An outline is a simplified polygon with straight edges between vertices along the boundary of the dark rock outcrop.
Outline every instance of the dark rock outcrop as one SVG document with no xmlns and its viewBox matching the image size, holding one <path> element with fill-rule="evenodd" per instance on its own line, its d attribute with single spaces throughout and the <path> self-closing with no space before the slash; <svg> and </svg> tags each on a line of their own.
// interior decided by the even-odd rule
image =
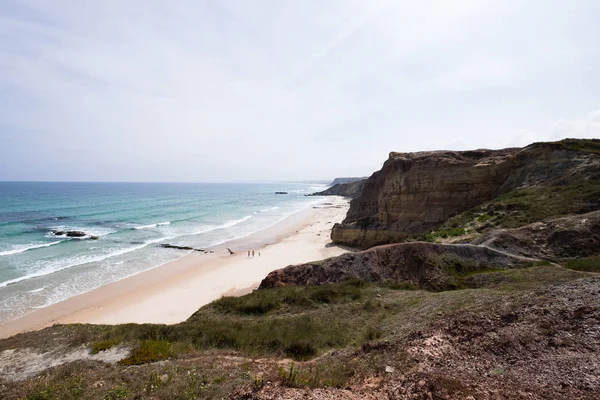
<svg viewBox="0 0 600 400">
<path fill-rule="evenodd" d="M 193 248 L 193 247 L 186 246 L 182 246 L 170 244 L 160 244 L 159 247 L 163 248 L 180 250 L 195 251 L 202 252 L 206 252 L 206 250 Z"/>
<path fill-rule="evenodd" d="M 82 238 L 87 236 L 89 235 L 85 232 L 81 231 L 69 231 L 55 230 L 51 230 L 52 233 L 57 236 L 63 236 L 75 238 Z M 96 240 L 99 238 L 96 236 L 90 236 L 90 239 L 94 239 Z"/>
<path fill-rule="evenodd" d="M 404 283 L 431 290 L 445 290 L 454 288 L 458 286 L 457 276 L 471 272 L 524 266 L 531 264 L 529 260 L 485 247 L 466 244 L 453 245 L 419 242 L 379 246 L 357 253 L 346 253 L 340 256 L 316 262 L 291 266 L 271 272 L 260 284 L 260 288 L 270 288 L 288 284 L 301 285 L 319 285 L 339 282 L 352 279 L 360 279 L 372 282 L 387 283 L 387 282 Z"/>
<path fill-rule="evenodd" d="M 325 190 L 320 192 L 313 193 L 309 196 L 340 196 L 352 198 L 356 198 L 360 196 L 364 185 L 367 179 L 362 179 L 354 182 L 337 184 Z"/>
<path fill-rule="evenodd" d="M 276 192 L 274 193 L 276 194 L 288 194 L 288 192 L 278 191 Z"/>
<path fill-rule="evenodd" d="M 67 231 L 66 234 L 67 237 L 74 237 L 78 238 L 87 236 L 87 233 L 86 233 L 82 231 Z"/>
<path fill-rule="evenodd" d="M 410 153 L 391 153 L 381 170 L 376 172 L 365 182 L 360 195 L 352 201 L 346 218 L 342 224 L 336 224 L 332 231 L 332 240 L 336 243 L 362 248 L 402 241 L 409 235 L 422 234 L 438 227 L 452 216 L 519 188 L 572 184 L 576 182 L 600 181 L 600 153 L 587 150 L 586 145 L 596 142 L 574 140 L 570 142 L 536 143 L 521 149 L 458 151 L 441 151 Z"/>
</svg>

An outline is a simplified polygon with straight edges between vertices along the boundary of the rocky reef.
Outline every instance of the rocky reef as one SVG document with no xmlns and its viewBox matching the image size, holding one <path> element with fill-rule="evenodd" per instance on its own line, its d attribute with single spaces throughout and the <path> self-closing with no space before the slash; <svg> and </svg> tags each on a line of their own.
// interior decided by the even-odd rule
<svg viewBox="0 0 600 400">
<path fill-rule="evenodd" d="M 382 168 L 365 181 L 360 194 L 352 200 L 346 219 L 333 227 L 331 238 L 335 243 L 361 248 L 368 248 L 376 245 L 399 242 L 428 232 L 439 227 L 455 215 L 507 194 L 526 189 L 531 191 L 542 188 L 584 186 L 588 189 L 600 185 L 600 140 L 584 140 L 568 139 L 558 142 L 533 144 L 524 148 L 512 148 L 500 150 L 444 151 L 406 153 L 391 153 Z M 591 191 L 586 198 L 570 192 L 566 194 L 575 196 L 575 202 L 586 203 L 585 207 L 570 212 L 588 212 L 596 209 L 600 202 L 592 199 L 596 193 Z M 568 211 L 561 209 L 551 216 L 565 215 Z"/>
</svg>

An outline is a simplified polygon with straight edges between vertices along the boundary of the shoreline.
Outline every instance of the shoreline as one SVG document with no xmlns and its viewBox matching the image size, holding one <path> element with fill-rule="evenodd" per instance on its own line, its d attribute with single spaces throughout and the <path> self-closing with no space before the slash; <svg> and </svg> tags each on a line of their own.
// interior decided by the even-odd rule
<svg viewBox="0 0 600 400">
<path fill-rule="evenodd" d="M 234 239 L 211 248 L 214 253 L 203 253 L 193 252 L 178 259 L 40 309 L 13 320 L 0 324 L 0 339 L 20 333 L 40 329 L 56 324 L 79 323 L 108 324 L 131 323 L 161 323 L 172 324 L 184 321 L 201 307 L 225 295 L 243 295 L 251 292 L 269 272 L 290 265 L 336 256 L 347 251 L 337 246 L 327 246 L 330 242 L 329 235 L 334 222 L 340 222 L 345 216 L 349 205 L 348 200 L 333 196 L 331 200 L 294 213 L 271 226 L 242 238 Z M 262 255 L 248 258 L 247 253 L 251 248 Z M 230 255 L 227 248 L 232 249 L 235 254 Z"/>
</svg>

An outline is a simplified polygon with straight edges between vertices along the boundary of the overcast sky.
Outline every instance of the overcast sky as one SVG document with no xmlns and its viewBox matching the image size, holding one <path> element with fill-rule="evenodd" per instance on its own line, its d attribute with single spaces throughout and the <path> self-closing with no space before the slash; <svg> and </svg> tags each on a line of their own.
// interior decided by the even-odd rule
<svg viewBox="0 0 600 400">
<path fill-rule="evenodd" d="M 0 180 L 205 181 L 327 179 L 339 176 L 368 175 L 379 168 L 390 152 L 447 149 L 500 148 L 565 137 L 600 137 L 600 1 L 556 0 L 325 1 L 321 0 L 270 1 L 132 0 L 97 1 L 61 0 L 20 1 L 4 0 L 0 4 Z"/>
</svg>

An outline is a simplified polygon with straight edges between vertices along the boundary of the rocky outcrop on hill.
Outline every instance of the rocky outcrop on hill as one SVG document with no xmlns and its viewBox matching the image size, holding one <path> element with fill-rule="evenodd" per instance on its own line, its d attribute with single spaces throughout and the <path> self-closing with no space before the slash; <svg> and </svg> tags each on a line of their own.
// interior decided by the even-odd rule
<svg viewBox="0 0 600 400">
<path fill-rule="evenodd" d="M 340 196 L 352 198 L 357 198 L 361 193 L 366 179 L 356 181 L 347 183 L 342 183 L 336 184 L 329 188 L 324 191 L 318 192 L 311 194 L 311 196 Z"/>
<path fill-rule="evenodd" d="M 339 178 L 335 178 L 331 184 L 330 185 L 330 186 L 334 186 L 340 184 L 352 183 L 357 181 L 361 181 L 362 180 L 367 179 L 367 177 L 341 177 Z"/>
<path fill-rule="evenodd" d="M 586 214 L 569 216 L 545 221 L 538 222 L 514 229 L 503 229 L 493 231 L 475 240 L 472 244 L 480 244 L 503 251 L 527 257 L 532 257 L 555 261 L 559 261 L 574 258 L 583 258 L 600 254 L 600 211 L 595 211 Z"/>
<path fill-rule="evenodd" d="M 271 272 L 260 284 L 260 289 L 276 287 L 289 284 L 298 285 L 318 285 L 340 282 L 353 279 L 361 279 L 370 282 L 404 284 L 435 291 L 457 288 L 463 284 L 462 277 L 472 272 L 520 267 L 531 264 L 531 260 L 514 256 L 482 246 L 466 244 L 439 244 L 419 242 L 380 246 L 358 253 L 347 253 L 334 258 L 300 265 L 295 265 Z"/>
<path fill-rule="evenodd" d="M 566 140 L 562 142 L 533 144 L 522 149 L 515 148 L 499 150 L 443 151 L 408 153 L 391 153 L 381 170 L 376 172 L 365 182 L 360 195 L 352 200 L 346 219 L 340 224 L 336 224 L 332 231 L 332 239 L 335 243 L 365 248 L 377 245 L 402 241 L 408 236 L 423 234 L 441 225 L 452 216 L 517 189 L 593 183 L 600 183 L 600 153 L 596 149 L 600 141 Z"/>
</svg>

